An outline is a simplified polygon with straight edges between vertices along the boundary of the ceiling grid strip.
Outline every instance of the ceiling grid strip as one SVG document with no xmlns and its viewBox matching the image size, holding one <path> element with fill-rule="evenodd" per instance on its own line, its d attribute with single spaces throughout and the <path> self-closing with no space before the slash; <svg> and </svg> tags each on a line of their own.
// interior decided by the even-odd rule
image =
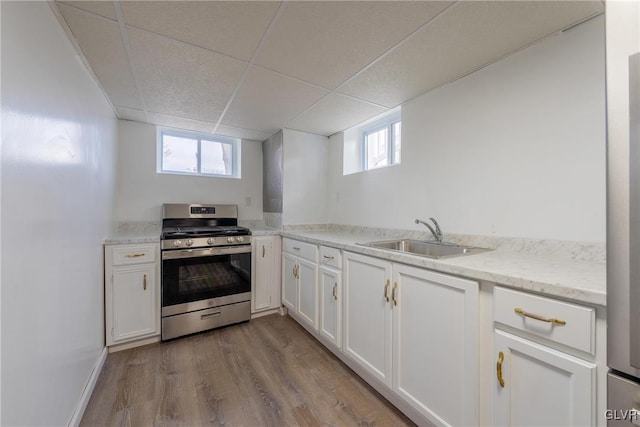
<svg viewBox="0 0 640 427">
<path fill-rule="evenodd" d="M 212 132 L 215 134 L 236 96 L 240 88 L 244 83 L 249 72 L 252 67 L 258 52 L 259 52 L 264 43 L 264 42 L 283 13 L 286 6 L 286 1 L 282 1 L 277 11 L 263 35 L 258 45 L 254 51 L 239 81 L 231 95 Z"/>
<path fill-rule="evenodd" d="M 111 108 L 115 116 L 119 118 L 116 107 L 111 100 L 106 91 L 89 62 L 86 56 L 80 47 L 79 43 L 59 9 L 55 3 L 55 0 L 48 0 L 49 5 L 56 18 L 67 35 L 80 60 L 103 95 L 106 101 Z"/>
<path fill-rule="evenodd" d="M 350 95 L 338 91 L 340 88 L 372 66 L 404 43 L 436 19 L 442 15 L 458 2 L 454 2 L 439 13 L 421 25 L 397 43 L 386 50 L 376 57 L 371 62 L 346 79 L 334 89 L 284 124 L 284 127 L 286 127 L 297 119 L 302 116 L 322 102 L 326 98 L 334 94 L 342 96 L 365 103 L 369 105 L 385 109 L 387 112 L 398 106 L 390 108 L 386 106 L 382 105 Z"/>
<path fill-rule="evenodd" d="M 129 39 L 119 0 L 114 0 L 113 3 L 124 46 L 130 71 L 143 108 L 143 112 L 145 116 L 147 123 L 150 123 L 147 104 L 146 104 L 139 79 L 135 70 L 133 63 L 133 56 Z"/>
<path fill-rule="evenodd" d="M 399 41 L 399 42 L 382 53 L 368 64 L 359 70 L 340 84 L 335 90 L 338 93 L 342 95 L 347 95 L 337 91 L 342 87 L 355 78 L 367 70 L 397 49 L 433 22 L 444 15 L 450 9 L 459 3 L 459 1 L 455 1 L 435 16 L 413 31 L 403 39 Z"/>
</svg>

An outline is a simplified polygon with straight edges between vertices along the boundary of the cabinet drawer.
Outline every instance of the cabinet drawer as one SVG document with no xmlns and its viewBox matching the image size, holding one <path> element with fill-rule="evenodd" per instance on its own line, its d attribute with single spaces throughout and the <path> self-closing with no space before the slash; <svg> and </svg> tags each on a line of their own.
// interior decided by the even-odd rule
<svg viewBox="0 0 640 427">
<path fill-rule="evenodd" d="M 138 264 L 147 263 L 152 263 L 156 261 L 156 245 L 152 244 L 148 244 L 144 245 L 115 245 L 111 246 L 112 262 L 113 266 L 120 265 Z"/>
<path fill-rule="evenodd" d="M 338 249 L 324 246 L 320 246 L 320 263 L 331 266 L 335 268 L 341 269 L 342 265 L 341 251 Z"/>
<path fill-rule="evenodd" d="M 314 262 L 318 262 L 318 247 L 315 245 L 291 239 L 285 238 L 283 240 L 283 251 Z"/>
<path fill-rule="evenodd" d="M 502 288 L 496 287 L 494 291 L 494 321 L 579 350 L 594 354 L 595 350 L 595 309 L 534 295 Z"/>
</svg>

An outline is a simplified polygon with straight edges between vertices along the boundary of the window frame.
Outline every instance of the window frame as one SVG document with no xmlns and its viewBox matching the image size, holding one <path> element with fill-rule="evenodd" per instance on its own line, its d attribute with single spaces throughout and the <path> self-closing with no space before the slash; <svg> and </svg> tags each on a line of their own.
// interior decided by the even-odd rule
<svg viewBox="0 0 640 427">
<path fill-rule="evenodd" d="M 400 114 L 393 114 L 368 125 L 360 129 L 361 171 L 373 170 L 400 164 L 400 160 L 396 158 L 395 151 L 396 139 L 393 130 L 393 125 L 397 123 L 401 123 L 401 118 Z M 368 167 L 368 151 L 367 136 L 378 132 L 387 128 L 387 143 L 388 163 L 380 166 Z"/>
<path fill-rule="evenodd" d="M 164 127 L 157 127 L 157 173 L 166 174 L 208 177 L 219 178 L 230 178 L 241 179 L 240 161 L 241 157 L 241 139 L 201 132 L 196 132 Z M 196 153 L 197 159 L 197 172 L 178 171 L 168 170 L 164 169 L 164 135 L 195 140 L 197 143 L 197 149 Z M 231 163 L 232 167 L 231 174 L 224 174 L 206 173 L 202 172 L 202 141 L 207 141 L 231 145 Z"/>
</svg>

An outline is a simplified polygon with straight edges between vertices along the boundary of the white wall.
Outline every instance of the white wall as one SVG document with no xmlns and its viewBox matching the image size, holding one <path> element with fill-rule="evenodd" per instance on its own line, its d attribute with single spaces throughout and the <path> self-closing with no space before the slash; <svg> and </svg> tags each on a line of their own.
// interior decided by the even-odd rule
<svg viewBox="0 0 640 427">
<path fill-rule="evenodd" d="M 605 88 L 604 65 L 604 15 L 546 40 L 455 82 L 410 101 L 402 108 L 402 164 L 391 167 L 342 177 L 342 134 L 335 135 L 330 139 L 329 214 L 330 222 L 396 228 L 417 228 L 414 218 L 437 217 L 444 232 L 472 234 L 604 242 L 605 238 Z"/>
<path fill-rule="evenodd" d="M 161 220 L 161 204 L 166 203 L 226 203 L 238 205 L 240 219 L 261 220 L 263 215 L 262 164 L 262 147 L 259 141 L 242 140 L 241 169 L 242 179 L 202 177 L 184 175 L 160 174 L 156 173 L 156 155 L 157 139 L 155 126 L 136 122 L 119 120 L 119 135 L 117 179 L 116 219 L 120 222 L 144 222 Z M 252 200 L 247 207 L 247 196 Z"/>
<path fill-rule="evenodd" d="M 282 225 L 309 224 L 326 224 L 328 220 L 327 191 L 327 159 L 328 139 L 323 136 L 287 129 L 283 129 L 283 206 Z"/>
<path fill-rule="evenodd" d="M 116 120 L 104 97 L 80 61 L 47 2 L 1 2 L 2 80 L 2 199 L 1 204 L 2 252 L 2 425 L 67 425 L 104 347 L 103 286 L 103 255 L 102 242 L 111 229 L 116 136 Z"/>
</svg>

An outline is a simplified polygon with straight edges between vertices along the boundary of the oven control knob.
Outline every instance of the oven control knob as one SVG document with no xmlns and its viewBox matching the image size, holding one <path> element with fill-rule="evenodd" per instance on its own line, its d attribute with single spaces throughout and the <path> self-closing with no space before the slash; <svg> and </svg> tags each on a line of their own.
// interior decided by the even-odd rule
<svg viewBox="0 0 640 427">
<path fill-rule="evenodd" d="M 215 239 L 213 238 L 209 238 L 207 241 L 207 242 L 209 245 L 213 245 L 215 243 Z"/>
<path fill-rule="evenodd" d="M 244 240 L 245 239 L 241 236 L 240 236 L 236 238 L 237 242 L 243 242 Z"/>
<path fill-rule="evenodd" d="M 185 242 L 187 246 L 192 246 L 194 242 L 193 241 L 192 239 L 189 239 Z"/>
<path fill-rule="evenodd" d="M 227 240 L 228 243 L 233 243 L 235 241 L 234 237 L 228 237 Z"/>
<path fill-rule="evenodd" d="M 173 240 L 173 245 L 174 247 L 178 247 L 181 246 L 182 242 L 179 240 L 175 240 L 174 242 Z"/>
</svg>

